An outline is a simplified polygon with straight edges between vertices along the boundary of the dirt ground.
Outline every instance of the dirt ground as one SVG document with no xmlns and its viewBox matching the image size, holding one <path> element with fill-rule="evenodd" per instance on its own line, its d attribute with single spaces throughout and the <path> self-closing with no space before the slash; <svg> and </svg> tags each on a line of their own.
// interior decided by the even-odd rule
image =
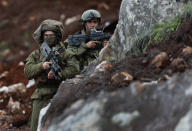
<svg viewBox="0 0 192 131">
<path fill-rule="evenodd" d="M 95 85 L 96 87 L 100 86 L 101 89 L 116 89 L 122 87 L 127 87 L 132 80 L 137 81 L 147 82 L 156 81 L 161 81 L 168 80 L 173 74 L 185 71 L 185 70 L 190 69 L 192 68 L 192 29 L 191 31 L 192 25 L 192 21 L 187 21 L 179 26 L 177 30 L 178 31 L 173 32 L 170 37 L 167 41 L 163 42 L 158 45 L 154 43 L 148 48 L 146 52 L 139 56 L 130 56 L 119 62 L 113 63 L 109 66 L 108 71 L 104 72 L 105 73 L 100 76 L 98 76 L 88 79 L 89 82 L 85 83 L 87 84 L 82 86 L 90 86 L 90 90 Z M 129 80 L 125 80 L 126 77 L 130 78 L 129 75 L 133 77 Z"/>
<path fill-rule="evenodd" d="M 54 0 L 56 1 L 48 0 L 32 0 L 34 1 L 26 0 L 15 1 L 9 0 L 0 0 L 0 61 L 0 89 L 6 86 L 10 86 L 14 84 L 21 83 L 25 85 L 29 82 L 24 76 L 23 71 L 24 67 L 22 63 L 24 61 L 31 51 L 39 47 L 32 38 L 32 34 L 41 22 L 46 19 L 55 19 L 61 21 L 64 25 L 65 32 L 64 36 L 65 40 L 69 34 L 72 34 L 80 30 L 82 26 L 78 21 L 83 11 L 87 9 L 97 9 L 101 13 L 103 17 L 101 26 L 104 26 L 106 22 L 110 22 L 111 26 L 106 30 L 109 32 L 113 31 L 117 22 L 120 4 L 121 4 L 121 0 L 91 0 L 93 1 L 85 0 L 69 0 Z M 22 130 L 29 130 L 29 126 L 27 124 L 30 116 L 31 110 L 31 101 L 30 96 L 34 90 L 34 86 L 30 87 L 32 88 L 27 88 L 25 93 L 16 92 L 10 93 L 0 93 L 0 130 L 18 131 Z M 10 98 L 12 98 L 14 102 L 20 102 L 20 109 L 12 111 L 9 106 Z"/>
<path fill-rule="evenodd" d="M 0 50 L 4 50 L 7 49 L 3 54 L 0 60 L 2 65 L 2 62 L 11 62 L 16 59 L 23 56 L 27 51 L 28 55 L 33 49 L 39 47 L 32 38 L 32 34 L 41 22 L 46 19 L 55 19 L 60 21 L 64 23 L 65 32 L 64 33 L 64 38 L 66 39 L 68 35 L 78 31 L 81 27 L 81 25 L 78 21 L 81 15 L 84 10 L 94 8 L 101 12 L 103 17 L 102 21 L 102 25 L 107 22 L 113 23 L 117 21 L 121 0 L 92 0 L 94 1 L 84 0 L 81 1 L 77 0 L 70 0 L 72 1 L 64 0 L 54 0 L 56 1 L 48 0 L 40 0 L 42 1 L 35 0 L 32 2 L 28 0 L 22 0 L 18 2 L 10 0 L 0 0 L 0 12 L 4 12 L 0 16 Z M 75 18 L 75 21 L 69 18 Z"/>
<path fill-rule="evenodd" d="M 192 25 L 192 21 L 189 21 L 184 23 L 174 32 L 172 34 L 168 40 L 158 45 L 154 44 L 149 47 L 145 53 L 140 56 L 134 56 L 128 57 L 124 60 L 118 63 L 115 63 L 109 74 L 109 75 L 110 76 L 106 75 L 106 79 L 110 79 L 112 83 L 112 87 L 114 82 L 114 88 L 116 88 L 117 84 L 117 82 L 119 87 L 123 86 L 126 82 L 122 82 L 121 79 L 127 75 L 119 75 L 119 77 L 123 77 L 122 78 L 118 80 L 118 76 L 116 81 L 111 79 L 116 73 L 125 72 L 129 74 L 133 77 L 133 80 L 137 80 L 145 82 L 156 81 L 156 80 L 161 81 L 168 80 L 173 74 L 187 70 L 192 68 L 192 60 L 191 58 L 192 54 L 191 50 L 192 44 L 192 30 L 191 32 Z"/>
<path fill-rule="evenodd" d="M 40 0 L 42 1 L 35 0 L 32 2 L 28 0 L 20 0 L 19 2 L 8 0 L 0 0 L 0 12 L 5 12 L 0 14 L 0 53 L 0 77 L 0 87 L 12 85 L 18 83 L 23 83 L 25 86 L 29 81 L 24 77 L 23 70 L 24 66 L 21 64 L 17 64 L 21 61 L 23 61 L 32 50 L 39 46 L 35 43 L 31 36 L 32 32 L 36 29 L 41 21 L 48 18 L 56 19 L 62 21 L 65 25 L 65 39 L 69 33 L 71 34 L 79 30 L 81 26 L 78 22 L 74 22 L 68 25 L 65 24 L 66 20 L 74 16 L 79 17 L 83 10 L 90 8 L 98 9 L 104 17 L 102 25 L 106 22 L 117 23 L 119 8 L 121 1 L 119 0 L 99 0 L 95 1 L 81 0 L 83 1 L 75 0 L 68 1 L 66 0 Z M 128 57 L 124 60 L 120 62 L 112 64 L 112 68 L 101 77 L 100 76 L 89 79 L 84 85 L 86 85 L 86 89 L 91 89 L 95 86 L 100 86 L 100 89 L 105 89 L 114 90 L 118 88 L 124 87 L 129 85 L 129 82 L 123 80 L 127 73 L 133 77 L 133 80 L 138 80 L 146 82 L 157 80 L 161 81 L 166 80 L 175 73 L 184 71 L 192 68 L 192 62 L 191 58 L 192 54 L 192 21 L 190 21 L 182 24 L 171 36 L 169 40 L 159 45 L 153 45 L 142 55 L 138 57 L 134 56 Z M 27 124 L 31 111 L 31 102 L 30 97 L 35 87 L 27 88 L 26 94 L 17 92 L 13 93 L 0 93 L 0 130 L 29 130 Z M 10 98 L 20 103 L 20 109 L 12 112 L 7 105 L 8 105 Z M 109 30 L 114 30 L 114 26 Z"/>
</svg>

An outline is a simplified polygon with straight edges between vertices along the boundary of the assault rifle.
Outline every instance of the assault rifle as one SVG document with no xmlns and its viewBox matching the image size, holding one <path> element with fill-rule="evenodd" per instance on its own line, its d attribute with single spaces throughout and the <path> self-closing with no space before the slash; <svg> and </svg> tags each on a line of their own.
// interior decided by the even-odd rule
<svg viewBox="0 0 192 131">
<path fill-rule="evenodd" d="M 70 47 L 71 46 L 78 46 L 82 43 L 85 43 L 89 41 L 98 41 L 103 42 L 105 40 L 110 40 L 108 39 L 112 36 L 111 35 L 107 33 L 103 33 L 102 31 L 93 30 L 89 35 L 87 34 L 81 34 L 69 35 L 68 38 Z"/>
<path fill-rule="evenodd" d="M 41 53 L 43 57 L 43 62 L 48 61 L 48 62 L 52 62 L 52 64 L 50 66 L 50 71 L 52 71 L 55 79 L 57 80 L 61 80 L 62 76 L 61 78 L 61 71 L 62 69 L 59 65 L 58 57 L 62 49 L 63 51 L 63 48 L 61 48 L 58 50 L 54 49 L 52 50 L 48 45 L 46 42 L 43 42 L 41 46 Z"/>
</svg>

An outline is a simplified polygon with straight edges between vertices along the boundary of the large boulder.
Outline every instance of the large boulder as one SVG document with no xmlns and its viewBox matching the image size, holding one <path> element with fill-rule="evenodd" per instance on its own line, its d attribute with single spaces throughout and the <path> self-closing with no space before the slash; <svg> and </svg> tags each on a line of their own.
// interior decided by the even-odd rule
<svg viewBox="0 0 192 131">
<path fill-rule="evenodd" d="M 81 99 L 77 101 L 67 108 L 64 111 L 60 116 L 56 118 L 47 131 L 53 131 L 57 129 L 59 131 L 104 131 L 108 130 L 113 131 L 175 131 L 191 131 L 192 127 L 192 80 L 192 71 L 188 71 L 182 74 L 178 74 L 173 77 L 168 81 L 164 83 L 154 84 L 155 83 L 148 84 L 136 82 L 131 84 L 128 88 L 123 88 L 117 91 L 110 92 L 101 92 L 99 95 L 91 97 L 87 100 Z M 56 106 L 62 106 L 61 104 Z"/>
<path fill-rule="evenodd" d="M 169 20 L 172 19 L 180 13 L 184 3 L 185 3 L 191 0 L 123 0 L 120 9 L 119 20 L 114 33 L 109 43 L 111 43 L 101 52 L 100 59 L 101 60 L 105 59 L 107 57 L 113 57 L 119 60 L 124 59 L 129 51 L 136 46 L 134 43 L 139 37 L 155 25 Z"/>
</svg>

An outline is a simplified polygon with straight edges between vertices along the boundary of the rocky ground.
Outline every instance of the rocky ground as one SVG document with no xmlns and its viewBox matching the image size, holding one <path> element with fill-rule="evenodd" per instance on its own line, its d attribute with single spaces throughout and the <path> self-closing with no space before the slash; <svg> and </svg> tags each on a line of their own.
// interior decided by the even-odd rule
<svg viewBox="0 0 192 131">
<path fill-rule="evenodd" d="M 92 93 L 91 96 L 86 99 L 82 98 L 76 101 L 65 109 L 59 116 L 54 119 L 48 131 L 52 131 L 56 130 L 60 131 L 75 130 L 81 130 L 85 131 L 89 130 L 104 131 L 165 131 L 191 131 L 191 116 L 190 114 L 192 110 L 191 105 L 192 96 L 191 87 L 191 80 L 192 72 L 188 71 L 174 76 L 169 81 L 165 82 L 157 83 L 153 82 L 153 83 L 134 82 L 129 86 L 125 88 L 116 89 L 111 92 L 102 90 L 99 94 L 96 95 Z M 63 98 L 70 98 L 65 94 L 72 93 L 68 91 L 69 93 L 60 92 L 60 99 L 58 99 L 59 92 L 53 100 L 61 100 Z M 67 84 L 63 83 L 60 87 L 67 88 Z M 52 101 L 52 105 L 59 104 L 54 101 Z M 76 92 L 78 96 L 81 93 Z M 57 105 L 57 108 L 62 106 Z M 67 91 L 66 89 L 61 91 Z M 73 87 L 73 91 L 75 90 Z"/>
<path fill-rule="evenodd" d="M 73 114 L 77 111 L 70 106 L 74 101 L 90 98 L 96 96 L 99 92 L 104 91 L 111 92 L 112 95 L 117 90 L 121 88 L 125 88 L 129 87 L 130 83 L 134 81 L 147 82 L 155 82 L 153 83 L 161 82 L 169 80 L 171 76 L 172 76 L 176 73 L 180 73 L 192 68 L 191 58 L 192 54 L 192 50 L 191 39 L 192 34 L 191 30 L 192 24 L 192 20 L 184 23 L 172 34 L 168 40 L 158 45 L 155 44 L 151 45 L 145 53 L 139 56 L 130 56 L 119 62 L 111 63 L 103 63 L 99 69 L 100 71 L 91 75 L 92 76 L 86 76 L 82 78 L 78 78 L 73 81 L 67 81 L 62 84 L 58 92 L 55 96 L 45 118 L 49 122 L 54 117 L 61 115 L 63 111 L 67 108 L 71 108 L 73 109 L 65 112 Z M 135 92 L 139 95 L 142 92 L 144 88 L 138 84 L 139 89 Z M 58 118 L 61 119 L 66 118 L 68 115 L 64 113 L 62 118 Z M 127 98 L 122 95 L 123 98 Z M 114 107 L 110 107 L 111 110 Z M 49 123 L 45 123 L 45 126 Z M 114 106 L 113 104 L 109 106 Z"/>
<path fill-rule="evenodd" d="M 88 8 L 95 8 L 102 12 L 105 17 L 103 21 L 103 24 L 108 21 L 115 25 L 118 17 L 118 12 L 121 0 L 109 1 L 111 0 L 99 1 L 91 1 L 86 0 L 82 1 L 75 0 L 67 1 L 56 0 L 56 1 L 36 1 L 31 2 L 27 0 L 23 0 L 19 2 L 8 0 L 2 0 L 0 6 L 0 12 L 6 12 L 0 15 L 0 84 L 0 129 L 5 130 L 29 130 L 27 124 L 31 111 L 31 102 L 30 97 L 35 87 L 25 88 L 29 81 L 23 75 L 24 60 L 31 50 L 38 47 L 31 38 L 32 33 L 41 21 L 47 18 L 53 18 L 62 21 L 65 25 L 66 32 L 65 37 L 69 34 L 77 31 L 80 25 L 72 20 L 79 18 L 82 11 Z M 84 78 L 85 80 L 76 87 L 69 84 L 70 90 L 66 88 L 64 89 L 67 93 L 66 98 L 62 103 L 64 105 L 61 109 L 57 109 L 58 113 L 78 99 L 87 97 L 97 93 L 103 90 L 113 91 L 120 88 L 127 87 L 131 81 L 136 81 L 138 80 L 143 82 L 160 81 L 164 81 L 169 80 L 172 75 L 178 72 L 183 72 L 188 69 L 192 69 L 192 62 L 191 58 L 192 54 L 192 21 L 189 21 L 182 24 L 171 36 L 168 40 L 158 45 L 155 44 L 149 47 L 147 51 L 142 56 L 129 56 L 123 61 L 107 64 L 103 67 L 105 71 L 100 73 L 97 75 L 90 78 L 86 77 Z M 109 30 L 113 31 L 115 26 L 111 26 Z M 54 107 L 49 111 L 52 112 L 56 111 Z M 85 89 L 78 92 L 81 87 Z M 72 98 L 67 96 L 75 96 Z M 111 106 L 106 108 L 112 108 Z M 98 87 L 100 88 L 93 88 Z"/>
<path fill-rule="evenodd" d="M 104 17 L 103 17 L 102 21 L 102 25 L 105 25 L 105 23 L 111 24 L 117 22 L 119 9 L 121 0 L 117 0 L 113 1 L 107 0 L 91 1 L 85 0 L 81 1 L 75 0 L 70 1 L 64 0 L 65 1 L 59 0 L 53 1 L 49 0 L 49 1 L 44 0 L 40 1 L 36 0 L 32 2 L 28 0 L 23 0 L 19 2 L 8 0 L 0 0 L 0 12 L 5 12 L 0 14 L 0 18 L 1 22 L 0 23 L 0 36 L 1 64 L 4 62 L 11 62 L 16 59 L 30 52 L 34 49 L 38 47 L 38 45 L 34 43 L 34 41 L 31 36 L 34 31 L 43 20 L 48 19 L 53 19 L 60 20 L 64 25 L 65 30 L 64 35 L 65 38 L 70 34 L 74 33 L 81 29 L 81 25 L 78 21 L 83 11 L 87 9 L 93 8 L 99 10 Z"/>
<path fill-rule="evenodd" d="M 38 26 L 42 21 L 49 18 L 59 20 L 64 23 L 65 32 L 64 37 L 67 38 L 67 35 L 71 34 L 77 31 L 81 28 L 81 24 L 77 21 L 80 17 L 82 12 L 87 9 L 94 8 L 100 11 L 104 17 L 102 20 L 102 26 L 107 23 L 111 25 L 105 29 L 109 32 L 113 32 L 117 22 L 119 9 L 122 0 L 101 0 L 97 1 L 81 0 L 83 1 L 75 0 L 58 0 L 54 1 L 48 0 L 42 0 L 40 1 L 36 0 L 32 1 L 26 0 L 22 0 L 18 2 L 9 0 L 0 0 L 0 12 L 4 12 L 0 16 L 0 130 L 29 130 L 27 123 L 29 119 L 31 111 L 31 101 L 30 96 L 34 90 L 34 86 L 30 86 L 30 88 L 25 88 L 29 82 L 23 75 L 24 61 L 25 59 L 31 51 L 38 47 L 38 46 L 32 38 L 31 36 L 33 32 Z"/>
</svg>

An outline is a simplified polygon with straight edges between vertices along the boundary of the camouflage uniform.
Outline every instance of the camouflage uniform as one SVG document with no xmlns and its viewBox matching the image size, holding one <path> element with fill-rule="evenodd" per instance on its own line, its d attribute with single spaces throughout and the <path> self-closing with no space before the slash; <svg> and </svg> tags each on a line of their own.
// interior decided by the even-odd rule
<svg viewBox="0 0 192 131">
<path fill-rule="evenodd" d="M 57 90 L 61 81 L 60 81 L 53 79 L 49 79 L 47 78 L 47 74 L 43 68 L 42 56 L 40 52 L 40 49 L 37 49 L 30 54 L 26 60 L 24 71 L 25 76 L 29 79 L 35 79 L 36 85 L 37 87 L 35 91 L 31 97 L 33 101 L 33 105 L 31 121 L 31 126 L 30 130 L 32 131 L 36 131 L 37 129 L 38 119 L 40 110 L 44 107 L 49 103 L 51 98 L 53 97 Z M 68 50 L 63 50 L 65 51 L 61 52 L 58 59 L 63 70 L 61 71 L 62 77 L 63 80 L 74 77 L 75 75 L 79 73 L 79 62 L 78 62 L 74 53 Z M 59 30 L 62 36 L 63 32 L 63 28 L 62 23 L 59 22 L 54 20 L 46 20 L 41 23 L 41 24 L 39 28 L 34 32 L 34 38 L 39 44 L 42 43 L 41 38 L 40 40 L 42 33 L 42 28 L 46 28 L 46 30 L 55 31 L 55 30 Z M 51 48 L 59 49 L 64 46 L 63 45 L 62 43 L 58 43 L 58 44 Z"/>
<path fill-rule="evenodd" d="M 80 69 L 82 70 L 84 66 L 86 66 L 92 61 L 98 58 L 99 54 L 99 53 L 102 48 L 92 48 L 94 49 L 87 48 L 86 44 L 85 46 L 86 43 L 82 43 L 78 46 L 71 46 L 68 44 L 68 40 L 67 39 L 64 43 L 69 46 L 67 48 L 77 55 L 78 57 L 78 59 L 80 63 Z M 75 34 L 85 34 L 85 32 L 83 29 L 81 32 Z M 103 44 L 101 44 L 102 46 L 103 48 Z"/>
<path fill-rule="evenodd" d="M 74 52 L 77 55 L 80 62 L 80 69 L 82 70 L 84 66 L 88 65 L 89 63 L 97 58 L 98 58 L 99 54 L 99 53 L 104 46 L 103 45 L 102 43 L 101 46 L 103 46 L 99 48 L 95 48 L 91 49 L 86 46 L 86 43 L 82 43 L 78 46 L 70 46 L 68 42 L 68 40 L 65 40 L 64 44 L 67 45 L 68 45 L 67 48 Z M 98 19 L 99 24 L 100 24 L 101 18 L 101 16 L 99 12 L 95 10 L 91 10 L 93 9 L 89 10 L 88 10 L 83 13 L 81 18 L 80 21 L 81 22 L 82 22 L 84 29 L 77 33 L 75 34 L 86 34 L 85 27 L 85 22 L 90 20 L 93 19 Z"/>
</svg>

